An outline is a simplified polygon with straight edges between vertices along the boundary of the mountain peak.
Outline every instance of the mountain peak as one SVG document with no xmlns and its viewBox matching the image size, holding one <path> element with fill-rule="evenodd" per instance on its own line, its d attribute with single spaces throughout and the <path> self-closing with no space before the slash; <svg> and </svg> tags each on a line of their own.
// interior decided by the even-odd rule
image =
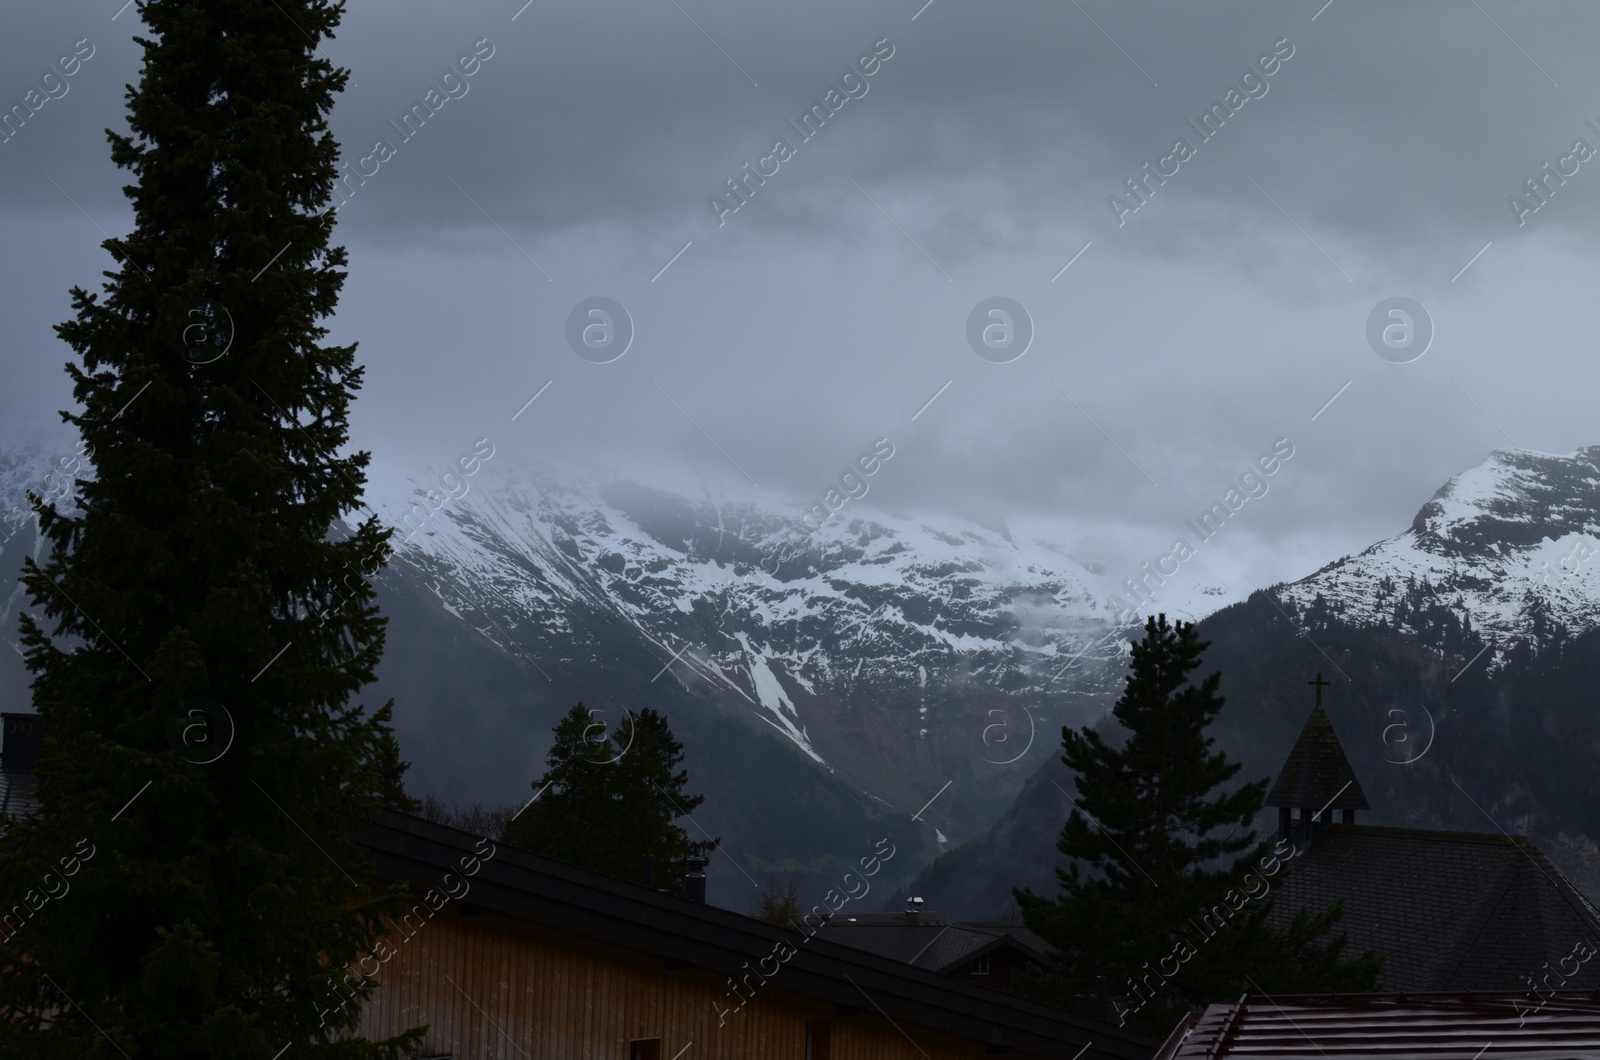
<svg viewBox="0 0 1600 1060">
<path fill-rule="evenodd" d="M 1419 630 L 1436 622 L 1443 611 L 1500 647 L 1531 637 L 1551 622 L 1576 633 L 1600 624 L 1600 446 L 1589 446 L 1568 454 L 1548 454 L 1519 449 L 1495 449 L 1484 462 L 1451 478 L 1420 508 L 1409 529 L 1283 588 L 1283 596 L 1307 608 L 1319 598 L 1346 622 Z"/>
<path fill-rule="evenodd" d="M 1484 555 L 1512 547 L 1530 547 L 1547 538 L 1575 534 L 1594 534 L 1600 527 L 1600 446 L 1591 446 L 1563 456 L 1516 449 L 1497 449 L 1481 464 L 1450 479 L 1418 512 L 1411 526 L 1419 545 L 1431 551 Z"/>
</svg>

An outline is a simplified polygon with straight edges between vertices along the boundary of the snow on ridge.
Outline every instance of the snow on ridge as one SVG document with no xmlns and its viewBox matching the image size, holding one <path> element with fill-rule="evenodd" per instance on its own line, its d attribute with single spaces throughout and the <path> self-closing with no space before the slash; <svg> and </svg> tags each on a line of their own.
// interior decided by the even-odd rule
<svg viewBox="0 0 1600 1060">
<path fill-rule="evenodd" d="M 709 653 L 707 665 L 737 675 L 745 651 L 735 634 L 746 631 L 809 695 L 866 682 L 919 680 L 919 669 L 942 678 L 979 669 L 1018 688 L 1042 686 L 1055 668 L 1039 665 L 1089 649 L 1085 664 L 1116 652 L 1093 647 L 1111 627 L 1112 612 L 1098 591 L 1100 579 L 1056 544 L 1051 548 L 957 519 L 943 524 L 856 507 L 827 524 L 769 576 L 775 548 L 795 541 L 793 513 L 744 503 L 699 501 L 638 486 L 577 479 L 492 463 L 460 498 L 448 499 L 413 532 L 396 533 L 398 555 L 446 584 L 459 611 L 494 610 L 503 627 L 553 636 L 573 633 L 577 613 L 615 615 L 661 643 L 697 642 Z M 415 527 L 431 482 L 375 475 L 372 504 L 392 524 L 409 511 Z M 742 694 L 760 700 L 755 672 Z"/>
<path fill-rule="evenodd" d="M 1453 477 L 1421 508 L 1411 528 L 1281 589 L 1284 596 L 1305 608 L 1319 595 L 1346 620 L 1365 625 L 1394 621 L 1396 606 L 1412 584 L 1428 587 L 1422 604 L 1443 606 L 1469 622 L 1490 643 L 1501 649 L 1532 634 L 1534 609 L 1543 609 L 1551 620 L 1579 633 L 1600 623 L 1600 447 L 1588 447 L 1566 455 L 1541 454 L 1525 450 L 1496 450 L 1481 464 Z"/>
</svg>

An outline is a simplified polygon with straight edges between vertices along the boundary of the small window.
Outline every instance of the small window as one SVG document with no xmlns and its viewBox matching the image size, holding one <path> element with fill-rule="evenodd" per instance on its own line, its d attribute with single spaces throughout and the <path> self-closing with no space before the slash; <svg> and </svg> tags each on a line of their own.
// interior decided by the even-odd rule
<svg viewBox="0 0 1600 1060">
<path fill-rule="evenodd" d="M 629 1060 L 661 1060 L 661 1038 L 656 1038 L 634 1040 L 630 1042 L 629 1053 Z"/>
<path fill-rule="evenodd" d="M 805 1060 L 831 1060 L 831 1024 L 827 1022 L 811 1022 L 806 1025 Z"/>
<path fill-rule="evenodd" d="M 990 961 L 988 955 L 983 955 L 974 959 L 971 965 L 971 974 L 976 975 L 986 975 L 990 974 Z"/>
</svg>

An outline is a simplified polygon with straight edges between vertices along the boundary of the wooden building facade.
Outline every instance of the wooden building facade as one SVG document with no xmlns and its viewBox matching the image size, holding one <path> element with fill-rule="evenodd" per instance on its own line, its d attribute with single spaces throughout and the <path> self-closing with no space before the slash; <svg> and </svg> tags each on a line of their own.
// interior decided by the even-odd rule
<svg viewBox="0 0 1600 1060">
<path fill-rule="evenodd" d="M 380 879 L 408 881 L 421 899 L 390 940 L 357 968 L 381 984 L 363 1011 L 360 1034 L 382 1038 L 423 1023 L 430 1026 L 421 1056 L 507 1060 L 919 1060 L 997 1056 L 1147 1060 L 1159 1042 L 1106 1023 L 744 916 L 582 870 L 405 815 L 389 813 L 364 827 L 361 842 L 375 856 Z"/>
</svg>

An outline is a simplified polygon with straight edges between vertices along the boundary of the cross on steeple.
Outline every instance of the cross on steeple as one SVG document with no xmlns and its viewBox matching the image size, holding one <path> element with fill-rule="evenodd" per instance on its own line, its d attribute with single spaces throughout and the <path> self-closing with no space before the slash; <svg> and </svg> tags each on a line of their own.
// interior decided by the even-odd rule
<svg viewBox="0 0 1600 1060">
<path fill-rule="evenodd" d="M 1332 683 L 1326 680 L 1317 672 L 1315 679 L 1308 684 L 1316 687 L 1316 706 L 1321 707 L 1321 694 L 1322 688 L 1327 686 Z"/>
<path fill-rule="evenodd" d="M 1279 836 L 1299 842 L 1312 842 L 1313 834 L 1331 821 L 1330 811 L 1339 811 L 1342 824 L 1352 825 L 1356 811 L 1370 810 L 1369 805 L 1335 732 L 1331 720 L 1321 704 L 1321 691 L 1331 683 L 1320 672 L 1308 683 L 1316 689 L 1317 701 L 1266 798 L 1265 805 L 1279 808 Z M 1298 823 L 1293 817 L 1298 809 Z"/>
</svg>

